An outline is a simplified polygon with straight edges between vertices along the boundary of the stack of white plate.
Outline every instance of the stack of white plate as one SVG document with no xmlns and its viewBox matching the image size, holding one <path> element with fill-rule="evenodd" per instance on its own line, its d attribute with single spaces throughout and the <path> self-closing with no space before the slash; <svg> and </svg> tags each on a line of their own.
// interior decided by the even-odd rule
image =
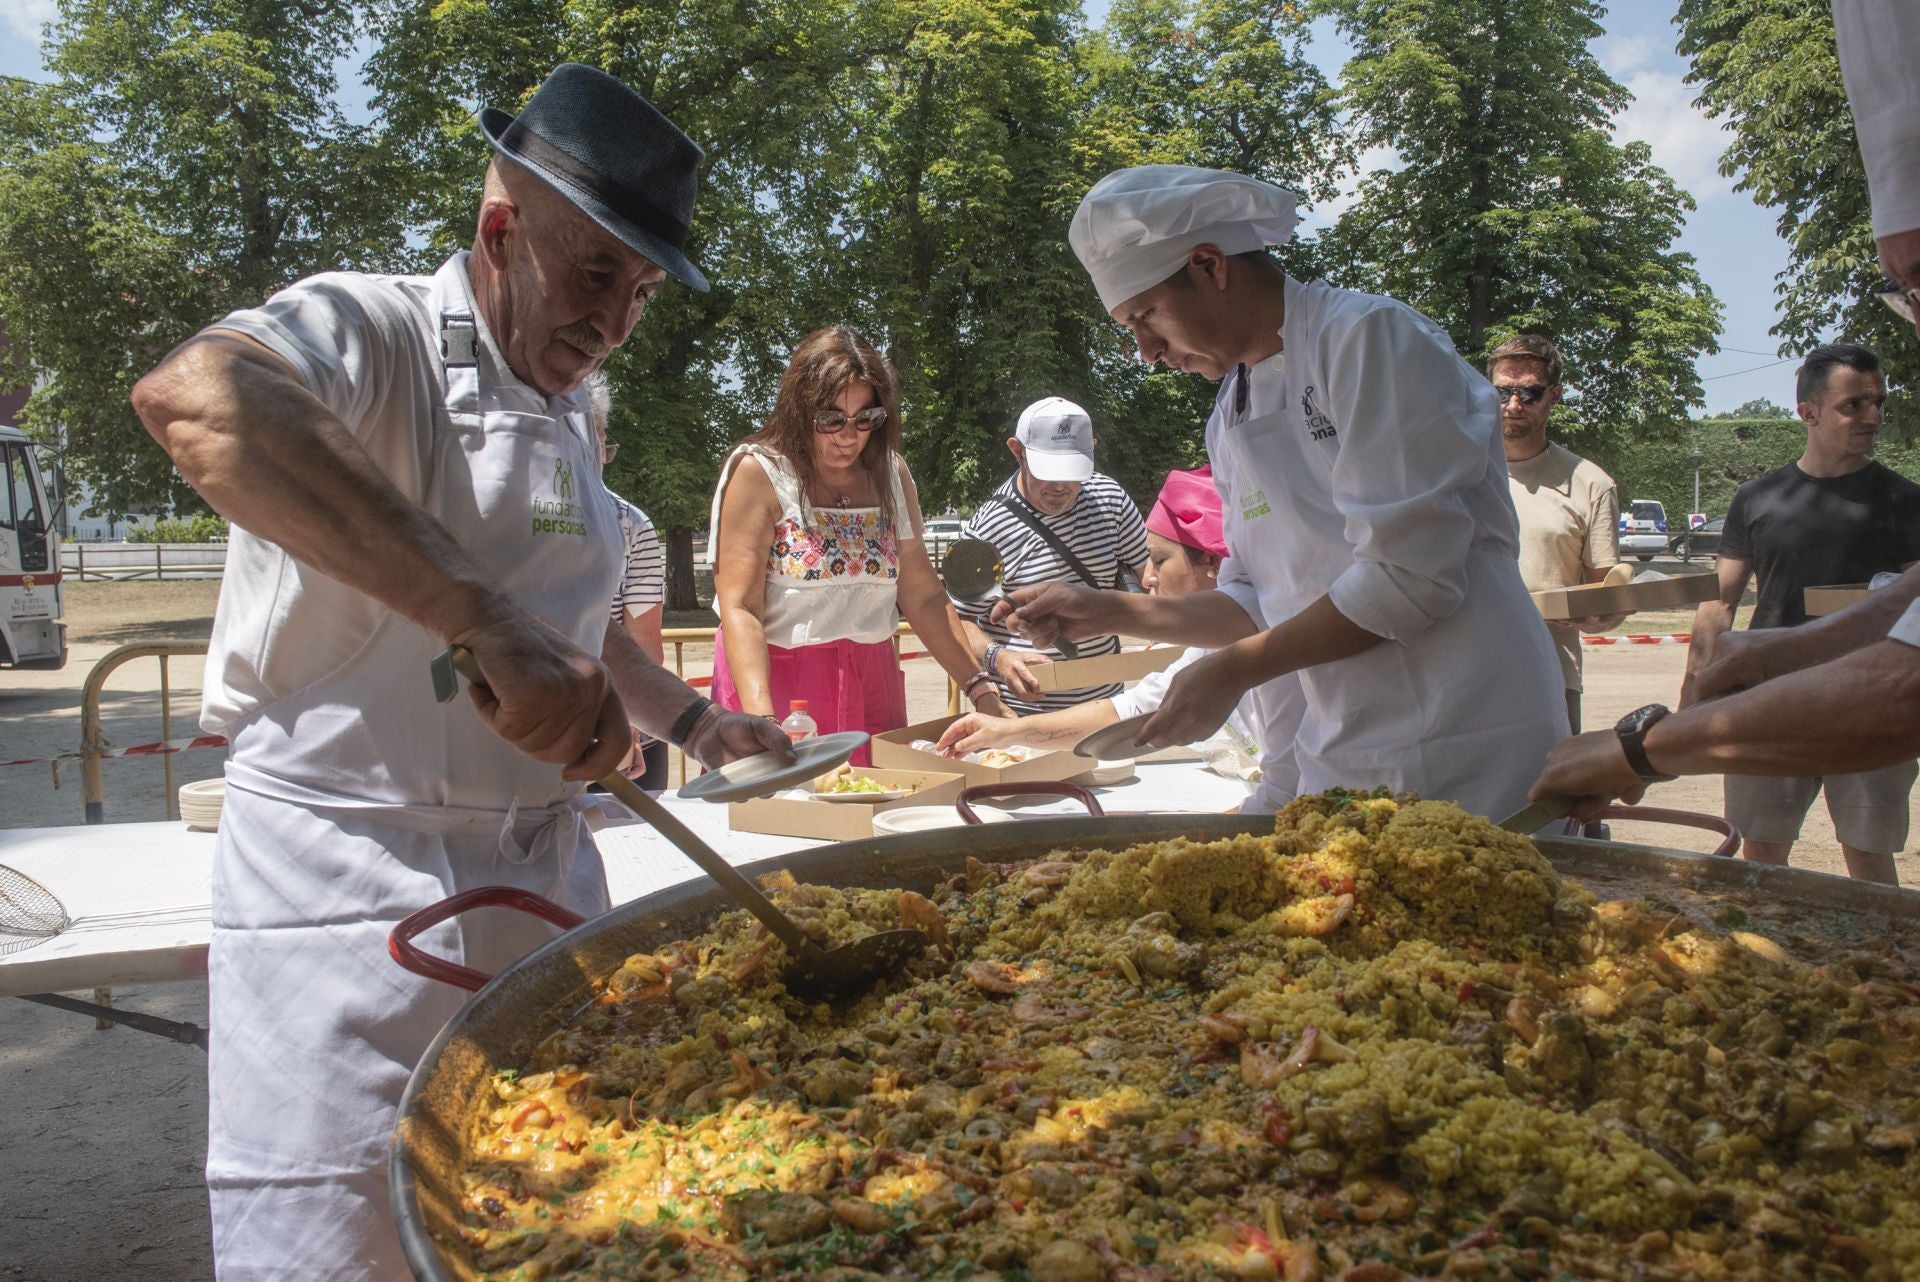
<svg viewBox="0 0 1920 1282">
<path fill-rule="evenodd" d="M 1069 781 L 1094 786 L 1112 786 L 1126 783 L 1136 778 L 1136 760 L 1129 758 L 1101 761 L 1089 770 Z"/>
<path fill-rule="evenodd" d="M 964 821 L 953 804 L 902 807 L 874 812 L 872 823 L 875 835 L 893 835 L 934 830 L 962 825 Z M 1017 816 L 988 805 L 975 804 L 976 813 L 983 823 L 1012 822 Z"/>
<path fill-rule="evenodd" d="M 225 791 L 225 779 L 210 779 L 186 784 L 178 789 L 178 801 L 180 817 L 192 831 L 212 832 L 217 830 Z"/>
</svg>

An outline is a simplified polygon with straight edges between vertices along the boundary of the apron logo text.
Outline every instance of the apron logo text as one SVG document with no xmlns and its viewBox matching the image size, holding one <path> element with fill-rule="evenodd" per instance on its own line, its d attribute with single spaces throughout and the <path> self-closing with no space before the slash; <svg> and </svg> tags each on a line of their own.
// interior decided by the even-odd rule
<svg viewBox="0 0 1920 1282">
<path fill-rule="evenodd" d="M 1313 400 L 1315 389 L 1309 385 L 1302 396 L 1302 409 L 1311 439 L 1318 441 L 1337 439 L 1337 431 L 1330 417 L 1315 407 Z"/>
</svg>

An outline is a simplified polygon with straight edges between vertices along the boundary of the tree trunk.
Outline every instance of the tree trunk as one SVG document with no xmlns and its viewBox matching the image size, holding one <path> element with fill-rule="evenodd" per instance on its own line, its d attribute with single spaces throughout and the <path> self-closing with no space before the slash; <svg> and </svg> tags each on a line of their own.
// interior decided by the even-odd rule
<svg viewBox="0 0 1920 1282">
<path fill-rule="evenodd" d="M 693 530 L 685 528 L 673 528 L 666 531 L 666 592 L 665 609 L 669 611 L 686 611 L 699 609 L 693 547 Z"/>
</svg>

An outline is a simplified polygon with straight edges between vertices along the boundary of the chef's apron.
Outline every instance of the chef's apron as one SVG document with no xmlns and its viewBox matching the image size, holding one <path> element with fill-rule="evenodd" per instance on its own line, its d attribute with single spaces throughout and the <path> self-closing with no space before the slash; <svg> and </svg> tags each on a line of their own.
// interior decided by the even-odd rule
<svg viewBox="0 0 1920 1282">
<path fill-rule="evenodd" d="M 208 1164 L 216 1269 L 219 1279 L 401 1279 L 408 1276 L 389 1211 L 385 1164 L 399 1096 L 426 1045 L 469 994 L 404 972 L 387 956 L 387 934 L 400 917 L 458 891 L 490 883 L 522 886 L 590 915 L 609 906 L 601 862 L 582 821 L 578 786 L 562 782 L 559 767 L 530 761 L 485 728 L 467 697 L 436 704 L 428 664 L 443 644 L 416 624 L 388 611 L 356 654 L 327 676 L 254 712 L 233 734 L 214 876 L 214 928 L 208 968 L 212 1011 Z M 440 521 L 491 580 L 590 653 L 598 654 L 618 573 L 617 519 L 583 415 L 550 416 L 502 408 L 494 383 L 511 377 L 472 310 L 461 255 L 436 275 L 431 299 L 442 330 L 444 413 L 436 415 L 422 507 Z M 553 936 L 553 928 L 523 915 L 486 909 L 428 931 L 418 940 L 425 949 L 493 974 Z"/>
<path fill-rule="evenodd" d="M 1473 813 L 1500 816 L 1521 808 L 1549 748 L 1567 732 L 1558 666 L 1518 572 L 1513 550 L 1485 536 L 1468 546 L 1465 596 L 1459 608 L 1407 642 L 1386 641 L 1350 658 L 1299 670 L 1297 697 L 1275 686 L 1268 694 L 1275 718 L 1262 739 L 1278 744 L 1294 722 L 1299 794 L 1340 786 L 1418 791 L 1425 798 L 1454 800 Z M 1326 594 L 1354 557 L 1331 492 L 1337 439 L 1308 432 L 1290 408 L 1301 401 L 1291 388 L 1274 393 L 1269 385 L 1243 419 L 1229 416 L 1213 440 L 1215 474 L 1229 477 L 1223 514 L 1226 542 L 1258 593 L 1267 626 L 1282 623 Z M 1285 356 L 1274 356 L 1252 371 L 1255 379 L 1286 379 Z M 1265 787 L 1242 809 L 1261 810 L 1285 798 Z M 1227 414 L 1233 396 L 1223 395 L 1220 413 Z"/>
</svg>

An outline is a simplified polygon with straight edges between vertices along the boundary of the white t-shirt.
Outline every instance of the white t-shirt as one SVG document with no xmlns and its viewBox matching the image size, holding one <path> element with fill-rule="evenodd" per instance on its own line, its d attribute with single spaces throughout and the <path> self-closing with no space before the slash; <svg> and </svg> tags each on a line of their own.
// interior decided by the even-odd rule
<svg viewBox="0 0 1920 1282">
<path fill-rule="evenodd" d="M 1911 0 L 1834 0 L 1833 13 L 1840 63 L 1870 189 L 1873 231 L 1878 238 L 1920 228 L 1920 70 L 1920 19 Z"/>
<path fill-rule="evenodd" d="M 422 503 L 430 478 L 435 422 L 447 417 L 437 355 L 439 319 L 432 311 L 432 278 L 326 273 L 293 284 L 258 307 L 234 312 L 214 326 L 256 340 L 289 362 L 302 381 L 350 431 L 385 477 L 410 501 Z M 289 556 L 281 547 L 233 527 L 204 678 L 201 725 L 207 732 L 227 734 L 251 713 L 334 672 L 351 660 L 390 613 L 381 603 Z M 497 408 L 555 417 L 586 412 L 587 392 L 549 398 L 512 376 L 482 325 L 478 359 L 490 362 Z"/>
</svg>

